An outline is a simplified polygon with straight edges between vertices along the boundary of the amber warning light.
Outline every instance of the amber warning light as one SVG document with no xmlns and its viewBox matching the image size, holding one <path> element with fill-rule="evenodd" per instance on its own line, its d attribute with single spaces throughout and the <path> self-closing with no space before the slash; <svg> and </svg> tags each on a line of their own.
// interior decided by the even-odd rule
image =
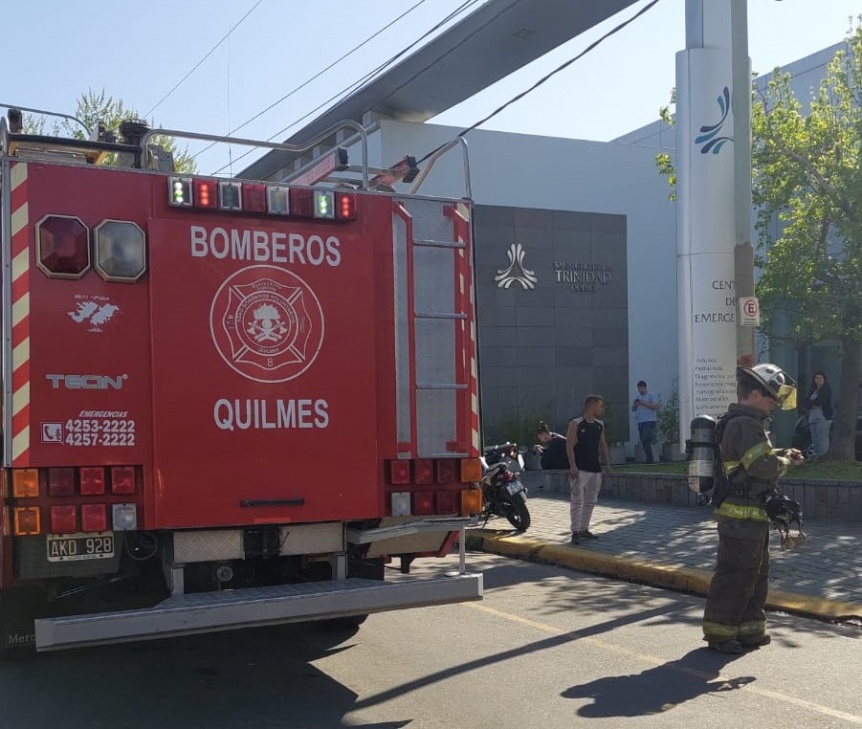
<svg viewBox="0 0 862 729">
<path fill-rule="evenodd" d="M 169 177 L 168 182 L 168 202 L 172 207 L 263 215 L 341 221 L 355 221 L 358 216 L 359 199 L 357 193 L 320 189 L 299 188 L 275 183 L 251 183 L 188 177 Z"/>
</svg>

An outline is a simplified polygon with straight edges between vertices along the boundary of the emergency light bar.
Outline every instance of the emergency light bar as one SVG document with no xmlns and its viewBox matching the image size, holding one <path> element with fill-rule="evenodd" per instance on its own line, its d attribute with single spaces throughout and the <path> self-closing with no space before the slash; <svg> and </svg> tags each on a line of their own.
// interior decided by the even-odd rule
<svg viewBox="0 0 862 729">
<path fill-rule="evenodd" d="M 253 183 L 234 181 L 220 181 L 201 178 L 173 176 L 168 179 L 168 202 L 171 207 L 262 214 L 285 217 L 312 218 L 322 220 L 347 221 L 356 220 L 358 213 L 358 196 L 351 192 L 340 192 L 329 189 L 307 189 L 272 183 Z"/>
</svg>

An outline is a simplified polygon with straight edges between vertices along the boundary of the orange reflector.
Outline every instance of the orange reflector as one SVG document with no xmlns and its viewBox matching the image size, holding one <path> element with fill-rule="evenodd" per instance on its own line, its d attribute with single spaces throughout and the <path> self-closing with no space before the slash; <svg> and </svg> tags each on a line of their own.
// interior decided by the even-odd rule
<svg viewBox="0 0 862 729">
<path fill-rule="evenodd" d="M 414 483 L 419 484 L 431 484 L 434 480 L 434 462 L 430 459 L 417 459 L 413 461 L 414 473 Z"/>
<path fill-rule="evenodd" d="M 482 475 L 482 466 L 481 461 L 477 458 L 468 458 L 460 460 L 460 480 L 465 483 L 481 481 Z"/>
<path fill-rule="evenodd" d="M 18 507 L 14 509 L 14 536 L 37 535 L 41 533 L 41 523 L 39 507 Z"/>
<path fill-rule="evenodd" d="M 59 534 L 62 533 L 74 533 L 78 531 L 77 526 L 77 508 L 73 505 L 64 505 L 60 506 L 52 506 L 50 510 L 50 515 L 51 533 Z"/>
<path fill-rule="evenodd" d="M 37 469 L 21 469 L 13 471 L 13 496 L 17 498 L 30 497 L 39 497 L 39 478 Z"/>
<path fill-rule="evenodd" d="M 0 469 L 0 499 L 8 499 L 9 495 L 8 486 L 8 471 L 5 469 Z"/>
<path fill-rule="evenodd" d="M 479 515 L 482 510 L 482 490 L 478 489 L 464 489 L 460 491 L 461 503 L 461 515 L 466 516 Z"/>
<path fill-rule="evenodd" d="M 0 536 L 5 537 L 11 537 L 12 535 L 10 520 L 10 509 L 7 507 L 3 507 L 2 512 L 2 521 L 0 521 Z"/>
<path fill-rule="evenodd" d="M 430 491 L 413 492 L 413 513 L 419 515 L 429 515 L 434 513 L 434 493 Z"/>
<path fill-rule="evenodd" d="M 437 507 L 436 512 L 439 514 L 454 514 L 458 513 L 458 493 L 454 491 L 438 491 L 436 494 L 436 501 Z"/>
</svg>

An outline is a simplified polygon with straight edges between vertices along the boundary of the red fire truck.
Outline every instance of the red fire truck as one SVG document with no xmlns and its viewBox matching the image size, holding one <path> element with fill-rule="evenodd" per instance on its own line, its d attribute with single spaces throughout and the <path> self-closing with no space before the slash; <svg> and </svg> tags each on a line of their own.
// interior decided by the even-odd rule
<svg viewBox="0 0 862 729">
<path fill-rule="evenodd" d="M 483 577 L 465 570 L 463 529 L 481 509 L 477 378 L 469 200 L 394 193 L 389 185 L 404 169 L 369 171 L 366 159 L 337 180 L 301 185 L 179 174 L 142 125 L 127 124 L 119 141 L 103 131 L 84 140 L 24 134 L 20 109 L 0 120 L 0 216 L 2 220 L 2 471 L 0 475 L 0 643 L 4 649 L 24 646 L 46 650 L 309 620 L 360 621 L 371 612 L 481 599 Z M 459 541 L 459 569 L 429 577 L 408 575 L 414 557 L 449 555 Z M 176 136 L 250 143 L 176 132 Z M 260 143 L 295 152 L 294 146 Z"/>
</svg>

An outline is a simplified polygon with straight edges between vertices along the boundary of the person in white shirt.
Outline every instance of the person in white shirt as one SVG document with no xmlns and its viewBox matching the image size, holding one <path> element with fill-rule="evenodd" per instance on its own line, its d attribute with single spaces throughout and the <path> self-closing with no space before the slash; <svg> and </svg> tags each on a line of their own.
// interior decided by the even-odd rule
<svg viewBox="0 0 862 729">
<path fill-rule="evenodd" d="M 657 396 L 647 389 L 647 383 L 642 380 L 637 383 L 638 397 L 634 399 L 631 409 L 635 414 L 635 418 L 638 428 L 640 441 L 644 450 L 647 465 L 655 462 L 652 447 L 657 418 L 657 411 L 659 407 Z"/>
</svg>

